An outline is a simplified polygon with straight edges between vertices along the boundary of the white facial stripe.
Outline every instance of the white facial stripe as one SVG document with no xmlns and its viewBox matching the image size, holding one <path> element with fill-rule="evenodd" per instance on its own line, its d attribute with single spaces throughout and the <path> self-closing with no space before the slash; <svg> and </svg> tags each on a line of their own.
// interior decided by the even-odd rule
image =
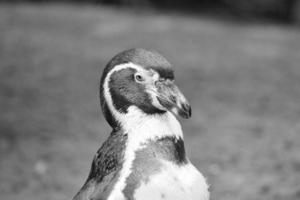
<svg viewBox="0 0 300 200">
<path fill-rule="evenodd" d="M 119 71 L 123 69 L 130 68 L 136 69 L 138 71 L 145 70 L 139 66 L 132 63 L 124 63 L 126 64 L 121 64 L 116 66 L 107 74 L 105 79 L 104 82 L 103 86 L 104 92 L 104 97 L 106 102 L 108 106 L 110 111 L 111 111 L 114 118 L 121 123 L 120 119 L 124 117 L 121 113 L 117 111 L 113 105 L 113 103 L 111 95 L 109 89 L 109 82 L 111 78 L 111 75 L 115 72 Z"/>
<path fill-rule="evenodd" d="M 146 114 L 137 107 L 135 106 L 130 106 L 126 114 L 118 112 L 113 105 L 112 97 L 111 96 L 108 85 L 112 74 L 117 71 L 128 68 L 133 68 L 137 70 L 137 71 L 146 70 L 139 66 L 132 63 L 128 63 L 115 66 L 107 75 L 104 81 L 103 87 L 104 89 L 104 97 L 112 114 L 116 119 L 117 121 L 121 123 L 123 131 L 128 134 L 128 138 L 124 155 L 124 161 L 120 175 L 119 179 L 114 187 L 108 200 L 125 199 L 123 192 L 122 192 L 126 185 L 126 179 L 131 173 L 132 164 L 135 158 L 135 152 L 140 149 L 143 148 L 143 144 L 148 140 L 160 138 L 168 136 L 174 136 L 177 138 L 183 138 L 182 130 L 180 124 L 174 115 L 168 111 L 163 115 L 150 115 Z M 153 100 L 158 99 L 152 97 Z"/>
<path fill-rule="evenodd" d="M 132 63 L 124 63 L 126 64 L 121 64 L 116 66 L 107 74 L 103 84 L 104 92 L 104 97 L 113 116 L 118 122 L 122 123 L 124 116 L 125 115 L 117 111 L 113 105 L 113 103 L 111 95 L 109 89 L 109 82 L 112 74 L 123 69 L 130 68 L 135 69 L 139 72 L 143 74 L 147 74 L 151 73 L 153 82 L 153 86 L 155 81 L 159 80 L 159 76 L 160 77 L 158 73 L 152 69 L 148 70 L 143 69 L 141 66 L 136 65 Z M 166 110 L 159 102 L 156 97 L 157 96 L 157 92 L 155 88 L 146 88 L 148 93 L 151 97 L 152 103 L 155 107 L 162 110 Z"/>
</svg>

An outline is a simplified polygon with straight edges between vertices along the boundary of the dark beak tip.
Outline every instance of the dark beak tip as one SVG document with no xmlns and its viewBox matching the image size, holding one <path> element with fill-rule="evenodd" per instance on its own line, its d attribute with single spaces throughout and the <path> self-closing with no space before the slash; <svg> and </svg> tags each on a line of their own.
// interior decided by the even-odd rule
<svg viewBox="0 0 300 200">
<path fill-rule="evenodd" d="M 189 107 L 189 111 L 188 112 L 190 118 L 192 115 L 192 110 L 190 106 Z"/>
<path fill-rule="evenodd" d="M 182 108 L 179 112 L 179 115 L 184 118 L 187 119 L 191 117 L 192 113 L 191 106 L 188 104 L 182 104 Z"/>
</svg>

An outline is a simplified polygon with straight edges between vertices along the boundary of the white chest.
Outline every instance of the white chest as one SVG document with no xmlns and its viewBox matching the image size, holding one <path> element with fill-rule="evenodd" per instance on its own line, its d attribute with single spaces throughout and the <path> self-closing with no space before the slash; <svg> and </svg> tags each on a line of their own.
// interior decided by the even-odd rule
<svg viewBox="0 0 300 200">
<path fill-rule="evenodd" d="M 121 200 L 126 199 L 123 192 L 124 188 L 126 188 L 126 181 L 132 172 L 132 167 L 135 156 L 135 152 L 143 148 L 146 141 L 169 136 L 173 136 L 177 138 L 183 138 L 181 127 L 178 121 L 171 113 L 167 112 L 167 114 L 162 116 L 148 116 L 142 113 L 136 107 L 130 107 L 126 116 L 119 115 L 119 119 L 124 122 L 123 126 L 127 134 L 128 132 L 128 141 L 124 157 L 125 162 L 123 164 L 118 181 L 114 187 L 112 192 L 108 199 L 109 200 Z M 208 200 L 209 198 L 208 187 L 202 174 L 190 163 L 180 166 L 179 166 L 167 161 L 163 161 L 162 167 L 159 172 L 150 176 L 148 181 L 142 182 L 140 186 L 135 191 L 133 197 L 136 200 L 158 200 L 162 199 L 169 200 Z"/>
<path fill-rule="evenodd" d="M 150 177 L 149 181 L 142 184 L 136 191 L 134 195 L 136 200 L 158 200 L 162 199 L 167 200 L 208 200 L 209 198 L 208 186 L 205 179 L 201 173 L 190 163 L 186 165 L 179 167 L 171 163 L 165 162 L 163 170 L 161 172 Z"/>
</svg>

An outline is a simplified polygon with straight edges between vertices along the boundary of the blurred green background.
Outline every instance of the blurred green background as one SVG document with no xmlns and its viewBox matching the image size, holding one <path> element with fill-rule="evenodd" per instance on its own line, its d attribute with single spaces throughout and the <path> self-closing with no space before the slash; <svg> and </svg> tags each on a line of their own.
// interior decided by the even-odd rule
<svg viewBox="0 0 300 200">
<path fill-rule="evenodd" d="M 88 4 L 97 5 L 105 5 L 122 6 L 140 8 L 168 9 L 167 10 L 173 9 L 186 12 L 205 13 L 209 13 L 223 17 L 224 14 L 246 19 L 264 19 L 280 21 L 287 23 L 299 23 L 300 19 L 300 2 L 297 0 L 0 0 L 0 2 L 13 3 L 21 3 L 25 2 L 42 3 L 56 2 L 65 3 L 72 3 L 84 5 Z"/>
<path fill-rule="evenodd" d="M 150 10 L 146 5 L 130 8 L 99 4 L 84 4 L 56 3 L 28 4 L 20 1 L 16 4 L 0 3 L 0 182 L 0 199 L 11 200 L 49 199 L 54 200 L 71 199 L 82 185 L 87 177 L 93 156 L 110 132 L 100 110 L 98 93 L 99 81 L 102 70 L 111 57 L 123 50 L 134 47 L 142 47 L 148 49 L 155 49 L 163 55 L 174 65 L 177 84 L 192 104 L 193 114 L 191 119 L 182 121 L 186 147 L 190 159 L 207 178 L 211 186 L 212 199 L 235 200 L 300 200 L 300 29 L 293 25 L 265 21 L 265 17 L 253 14 L 258 21 L 240 19 L 240 15 L 222 15 L 213 8 L 205 15 L 195 11 L 178 9 L 158 9 L 152 5 Z"/>
</svg>

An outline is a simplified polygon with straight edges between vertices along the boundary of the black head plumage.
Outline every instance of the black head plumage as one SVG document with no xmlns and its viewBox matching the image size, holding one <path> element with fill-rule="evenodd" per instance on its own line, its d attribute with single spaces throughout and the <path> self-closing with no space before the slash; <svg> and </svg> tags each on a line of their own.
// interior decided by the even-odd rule
<svg viewBox="0 0 300 200">
<path fill-rule="evenodd" d="M 104 89 L 103 87 L 105 79 L 110 71 L 114 69 L 114 67 L 122 64 L 131 63 L 140 66 L 145 69 L 153 69 L 159 74 L 161 78 L 170 79 L 174 79 L 174 73 L 170 63 L 162 56 L 155 51 L 151 50 L 151 51 L 143 49 L 129 49 L 118 54 L 110 60 L 104 69 L 103 72 L 100 83 L 100 99 L 102 110 L 106 119 L 110 125 L 114 128 L 119 127 L 118 121 L 114 117 L 104 97 Z M 130 105 L 134 104 L 146 113 L 148 114 L 161 113 L 166 112 L 151 106 L 150 98 L 147 94 L 142 92 L 144 90 L 143 86 L 139 85 L 134 85 L 133 79 L 134 69 L 125 69 L 111 75 L 110 86 L 115 86 L 110 88 L 110 93 L 112 97 L 115 108 L 120 112 L 125 112 Z"/>
</svg>

